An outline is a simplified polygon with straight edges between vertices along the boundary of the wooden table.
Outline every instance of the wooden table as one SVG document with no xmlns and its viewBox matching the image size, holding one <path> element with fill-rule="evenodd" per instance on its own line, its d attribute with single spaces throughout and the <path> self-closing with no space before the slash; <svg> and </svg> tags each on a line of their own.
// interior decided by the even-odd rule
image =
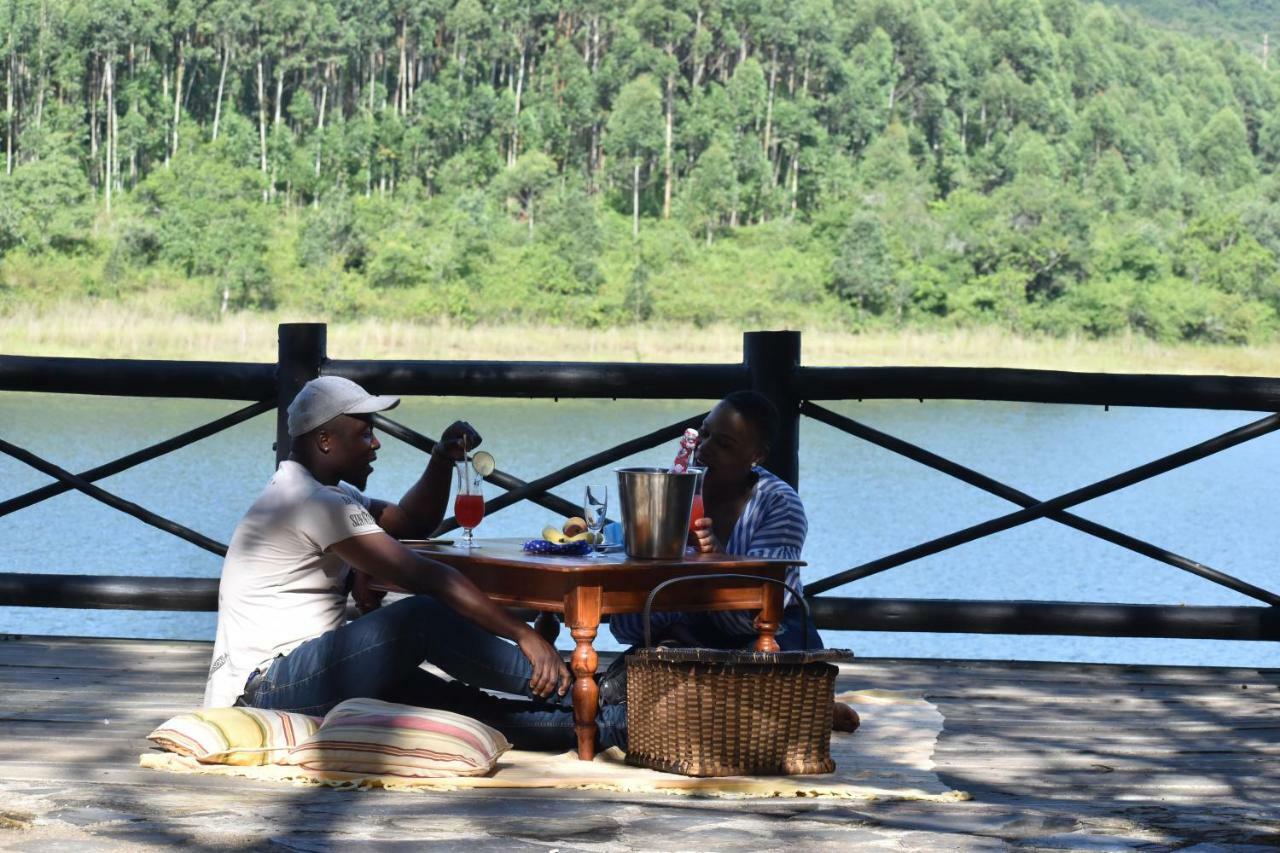
<svg viewBox="0 0 1280 853">
<path fill-rule="evenodd" d="M 725 555 L 690 554 L 674 560 L 633 559 L 618 551 L 595 558 L 525 554 L 518 539 L 478 539 L 476 550 L 444 545 L 415 546 L 415 550 L 460 570 L 494 600 L 506 605 L 562 614 L 576 644 L 570 664 L 575 678 L 572 699 L 579 758 L 589 760 L 594 757 L 598 690 L 594 675 L 599 660 L 593 645 L 603 615 L 642 612 L 646 595 L 662 581 L 673 577 L 707 573 L 728 572 L 781 580 L 792 562 Z M 672 611 L 759 610 L 754 624 L 759 633 L 755 648 L 760 651 L 778 651 L 775 638 L 782 615 L 783 589 L 778 584 L 753 582 L 748 579 L 726 578 L 722 580 L 678 584 L 661 593 L 653 609 Z"/>
</svg>

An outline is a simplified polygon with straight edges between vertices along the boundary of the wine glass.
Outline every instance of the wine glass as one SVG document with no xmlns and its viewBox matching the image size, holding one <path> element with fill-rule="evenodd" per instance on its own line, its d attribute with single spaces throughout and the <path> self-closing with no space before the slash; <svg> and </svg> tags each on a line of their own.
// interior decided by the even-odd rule
<svg viewBox="0 0 1280 853">
<path fill-rule="evenodd" d="M 601 554 L 599 544 L 602 540 L 602 532 L 607 520 L 606 516 L 608 503 L 608 487 L 603 484 L 590 484 L 586 486 L 583 505 L 583 518 L 592 536 L 592 548 L 589 556 L 595 558 Z"/>
<path fill-rule="evenodd" d="M 463 459 L 457 462 L 455 467 L 458 483 L 458 489 L 454 505 L 455 518 L 464 531 L 464 547 L 468 550 L 481 547 L 474 543 L 472 531 L 484 519 L 485 507 L 482 489 L 483 478 L 476 469 L 471 460 L 464 455 Z"/>
</svg>

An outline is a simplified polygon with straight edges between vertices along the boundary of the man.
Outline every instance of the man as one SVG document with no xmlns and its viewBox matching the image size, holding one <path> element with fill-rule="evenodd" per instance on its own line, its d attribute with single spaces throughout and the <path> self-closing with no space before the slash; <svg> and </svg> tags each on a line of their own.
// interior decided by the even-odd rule
<svg viewBox="0 0 1280 853">
<path fill-rule="evenodd" d="M 575 745 L 572 710 L 566 696 L 573 679 L 556 650 L 528 626 L 510 616 L 456 570 L 404 548 L 398 538 L 425 538 L 438 526 L 447 505 L 454 462 L 482 438 L 464 421 L 446 428 L 423 474 L 396 504 L 367 498 L 363 493 L 380 445 L 372 430 L 372 413 L 396 407 L 399 398 L 372 395 L 351 380 L 325 375 L 306 384 L 288 408 L 288 426 L 293 449 L 234 531 L 222 572 L 217 632 L 205 699 L 206 706 L 246 705 L 320 715 L 347 698 L 367 697 L 450 710 L 480 719 L 503 732 L 517 748 L 567 749 Z M 348 574 L 355 569 L 358 591 L 372 579 L 394 584 L 416 594 L 345 623 Z M 625 745 L 625 714 L 620 704 L 602 708 L 597 720 L 601 746 Z M 498 699 L 470 685 L 528 696 L 535 701 Z M 419 668 L 423 661 L 434 663 L 457 680 L 449 682 Z"/>
</svg>

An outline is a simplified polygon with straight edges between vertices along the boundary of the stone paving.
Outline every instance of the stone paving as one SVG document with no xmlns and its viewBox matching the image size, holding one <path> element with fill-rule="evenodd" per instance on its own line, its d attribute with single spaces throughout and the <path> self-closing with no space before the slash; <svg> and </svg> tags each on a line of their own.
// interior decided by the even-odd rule
<svg viewBox="0 0 1280 853">
<path fill-rule="evenodd" d="M 878 687 L 917 692 L 940 709 L 946 723 L 934 750 L 935 773 L 947 785 L 974 795 L 968 802 L 777 800 L 605 795 L 588 791 L 481 791 L 434 794 L 304 788 L 217 777 L 158 774 L 135 766 L 151 723 L 198 702 L 208 655 L 205 643 L 0 638 L 0 851 L 105 851 L 184 847 L 218 850 L 465 850 L 612 851 L 643 850 L 1097 850 L 1272 851 L 1280 847 L 1280 679 L 1275 671 L 953 661 L 864 660 L 842 668 L 840 690 Z"/>
</svg>

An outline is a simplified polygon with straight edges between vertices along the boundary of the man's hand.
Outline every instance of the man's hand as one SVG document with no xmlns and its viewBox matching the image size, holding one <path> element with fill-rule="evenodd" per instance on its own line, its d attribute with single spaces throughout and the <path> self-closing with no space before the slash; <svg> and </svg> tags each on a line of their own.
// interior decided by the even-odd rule
<svg viewBox="0 0 1280 853">
<path fill-rule="evenodd" d="M 373 579 L 364 572 L 353 569 L 354 575 L 354 584 L 352 590 L 352 596 L 359 611 L 363 614 L 379 608 L 386 594 L 386 590 L 375 590 L 372 586 Z"/>
<path fill-rule="evenodd" d="M 477 431 L 466 421 L 456 421 L 445 429 L 433 453 L 456 462 L 462 460 L 465 454 L 477 448 L 483 440 Z"/>
<path fill-rule="evenodd" d="M 723 547 L 714 532 L 713 525 L 713 520 L 709 517 L 704 516 L 695 522 L 692 534 L 695 540 L 694 544 L 696 549 L 700 553 L 718 553 L 723 552 Z"/>
<path fill-rule="evenodd" d="M 530 662 L 533 671 L 530 680 L 530 688 L 535 695 L 546 698 L 554 693 L 562 697 L 571 687 L 573 679 L 567 667 L 554 647 L 539 635 L 530 630 L 527 634 L 523 634 L 518 642 L 520 650 Z"/>
</svg>

